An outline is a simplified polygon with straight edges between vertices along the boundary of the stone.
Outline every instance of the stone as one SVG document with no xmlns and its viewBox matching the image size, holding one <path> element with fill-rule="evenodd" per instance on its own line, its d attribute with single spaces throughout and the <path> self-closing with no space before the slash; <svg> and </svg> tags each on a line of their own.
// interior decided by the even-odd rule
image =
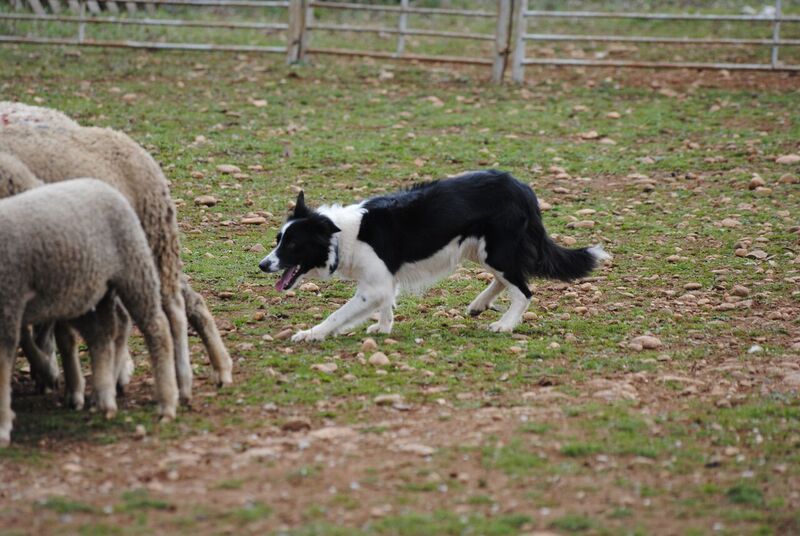
<svg viewBox="0 0 800 536">
<path fill-rule="evenodd" d="M 217 205 L 218 199 L 211 195 L 202 195 L 195 198 L 194 201 L 195 205 L 200 206 L 204 206 L 211 207 Z"/>
<path fill-rule="evenodd" d="M 432 447 L 425 445 L 417 443 L 405 443 L 397 446 L 397 450 L 401 452 L 409 453 L 414 454 L 421 456 L 430 456 L 437 450 Z"/>
<path fill-rule="evenodd" d="M 311 366 L 311 369 L 330 374 L 334 372 L 338 369 L 338 364 L 330 362 L 315 364 Z"/>
<path fill-rule="evenodd" d="M 290 431 L 292 432 L 306 430 L 311 430 L 311 423 L 309 419 L 304 417 L 298 416 L 288 418 L 281 426 L 281 429 L 285 431 Z"/>
<path fill-rule="evenodd" d="M 229 164 L 221 164 L 216 167 L 217 171 L 221 173 L 226 174 L 241 173 L 241 169 L 237 166 Z"/>
<path fill-rule="evenodd" d="M 403 403 L 403 399 L 402 395 L 398 394 L 386 394 L 382 395 L 377 395 L 374 399 L 375 404 L 379 406 L 390 406 Z"/>
<path fill-rule="evenodd" d="M 292 329 L 288 328 L 281 331 L 277 334 L 275 335 L 275 339 L 282 340 L 289 339 L 292 335 Z"/>
<path fill-rule="evenodd" d="M 374 352 L 378 350 L 378 345 L 373 338 L 367 338 L 362 342 L 361 349 L 364 352 Z"/>
<path fill-rule="evenodd" d="M 382 352 L 374 352 L 367 361 L 372 365 L 378 367 L 388 366 L 391 363 L 388 357 Z"/>
<path fill-rule="evenodd" d="M 299 288 L 300 291 L 307 292 L 316 293 L 320 291 L 320 287 L 316 284 L 312 282 L 307 282 L 302 284 Z"/>
<path fill-rule="evenodd" d="M 786 165 L 796 164 L 800 163 L 800 155 L 796 154 L 789 154 L 780 156 L 776 159 L 776 163 L 781 164 L 788 164 Z"/>
<path fill-rule="evenodd" d="M 741 285 L 735 285 L 731 291 L 731 294 L 735 296 L 741 297 L 745 297 L 749 295 L 750 294 L 750 290 L 748 288 Z"/>
<path fill-rule="evenodd" d="M 658 349 L 663 346 L 662 342 L 657 338 L 652 336 L 642 335 L 644 336 L 639 336 L 631 340 L 629 347 L 635 350 L 642 351 L 640 350 Z"/>
</svg>

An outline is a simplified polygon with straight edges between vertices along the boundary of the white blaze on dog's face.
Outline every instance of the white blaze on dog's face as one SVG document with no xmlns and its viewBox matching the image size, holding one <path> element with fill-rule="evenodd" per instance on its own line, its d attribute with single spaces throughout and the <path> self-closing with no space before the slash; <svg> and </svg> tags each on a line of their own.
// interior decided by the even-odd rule
<svg viewBox="0 0 800 536">
<path fill-rule="evenodd" d="M 306 274 L 325 278 L 335 269 L 336 261 L 335 234 L 341 231 L 329 218 L 305 207 L 303 191 L 298 196 L 294 211 L 276 237 L 276 246 L 259 264 L 260 270 L 269 273 L 285 270 L 275 286 L 278 291 L 293 289 Z"/>
</svg>

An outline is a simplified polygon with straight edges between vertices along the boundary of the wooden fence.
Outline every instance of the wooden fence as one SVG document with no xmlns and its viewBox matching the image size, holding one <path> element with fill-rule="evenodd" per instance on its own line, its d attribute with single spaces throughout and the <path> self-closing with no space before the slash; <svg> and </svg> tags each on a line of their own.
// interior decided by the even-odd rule
<svg viewBox="0 0 800 536">
<path fill-rule="evenodd" d="M 800 39 L 781 38 L 781 24 L 800 23 L 800 16 L 787 16 L 782 13 L 783 0 L 775 0 L 775 9 L 768 15 L 737 15 L 535 10 L 529 9 L 528 0 L 486 0 L 487 9 L 461 9 L 441 7 L 417 7 L 409 0 L 397 0 L 395 5 L 317 0 L 10 0 L 14 10 L 0 12 L 0 22 L 48 22 L 63 26 L 74 25 L 76 30 L 73 37 L 54 37 L 11 32 L 0 36 L 0 42 L 190 50 L 260 52 L 285 54 L 288 62 L 301 62 L 309 55 L 333 55 L 481 65 L 491 68 L 492 81 L 501 82 L 510 64 L 514 81 L 523 82 L 525 66 L 530 65 L 787 70 L 800 70 L 800 65 L 780 61 L 779 48 L 800 46 Z M 765 46 L 771 48 L 771 61 L 767 63 L 742 62 L 738 63 L 586 59 L 539 57 L 525 47 L 529 42 L 584 43 L 627 43 L 702 47 L 733 45 Z M 590 19 L 618 19 L 690 21 L 733 21 L 751 24 L 772 24 L 772 37 L 768 39 L 715 38 L 569 34 L 563 33 L 528 33 L 528 25 L 534 20 L 541 26 L 549 20 L 580 21 Z M 252 30 L 284 33 L 282 44 L 273 45 L 116 39 L 92 39 L 85 37 L 88 25 L 200 28 L 220 30 Z M 279 15 L 277 20 L 262 21 L 167 18 L 156 9 L 164 6 L 180 6 L 200 9 L 212 7 L 263 10 Z M 490 43 L 491 55 L 468 55 L 424 54 L 408 52 L 407 38 L 417 37 Z M 316 32 L 352 35 L 374 34 L 396 36 L 394 51 L 385 51 L 327 46 L 313 46 L 312 37 Z M 410 15 L 437 17 L 448 20 L 470 18 L 492 21 L 493 32 L 455 31 L 409 27 Z M 333 10 L 346 13 L 368 13 L 393 16 L 396 25 L 332 24 L 318 14 Z"/>
</svg>

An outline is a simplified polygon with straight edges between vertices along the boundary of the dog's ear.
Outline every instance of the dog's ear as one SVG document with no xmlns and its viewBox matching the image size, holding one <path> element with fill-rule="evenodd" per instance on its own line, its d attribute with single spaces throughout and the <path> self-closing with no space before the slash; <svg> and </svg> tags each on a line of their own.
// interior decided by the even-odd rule
<svg viewBox="0 0 800 536">
<path fill-rule="evenodd" d="M 292 218 L 304 218 L 309 216 L 309 211 L 305 204 L 304 199 L 304 192 L 301 190 L 298 195 L 295 206 Z"/>
<path fill-rule="evenodd" d="M 333 221 L 327 218 L 325 218 L 324 223 L 326 229 L 331 235 L 341 231 L 341 229 L 333 223 Z"/>
</svg>

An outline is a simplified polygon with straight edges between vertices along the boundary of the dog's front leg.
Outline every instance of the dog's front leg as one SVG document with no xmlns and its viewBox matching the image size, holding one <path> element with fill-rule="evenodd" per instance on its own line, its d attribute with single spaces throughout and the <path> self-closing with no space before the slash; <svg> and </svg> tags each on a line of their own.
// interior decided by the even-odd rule
<svg viewBox="0 0 800 536">
<path fill-rule="evenodd" d="M 378 290 L 371 287 L 359 287 L 354 297 L 333 313 L 324 321 L 308 330 L 300 331 L 291 337 L 293 342 L 308 341 L 320 341 L 332 334 L 339 332 L 343 327 L 356 325 L 367 318 L 387 298 Z M 391 296 L 387 299 L 391 300 Z"/>
</svg>

